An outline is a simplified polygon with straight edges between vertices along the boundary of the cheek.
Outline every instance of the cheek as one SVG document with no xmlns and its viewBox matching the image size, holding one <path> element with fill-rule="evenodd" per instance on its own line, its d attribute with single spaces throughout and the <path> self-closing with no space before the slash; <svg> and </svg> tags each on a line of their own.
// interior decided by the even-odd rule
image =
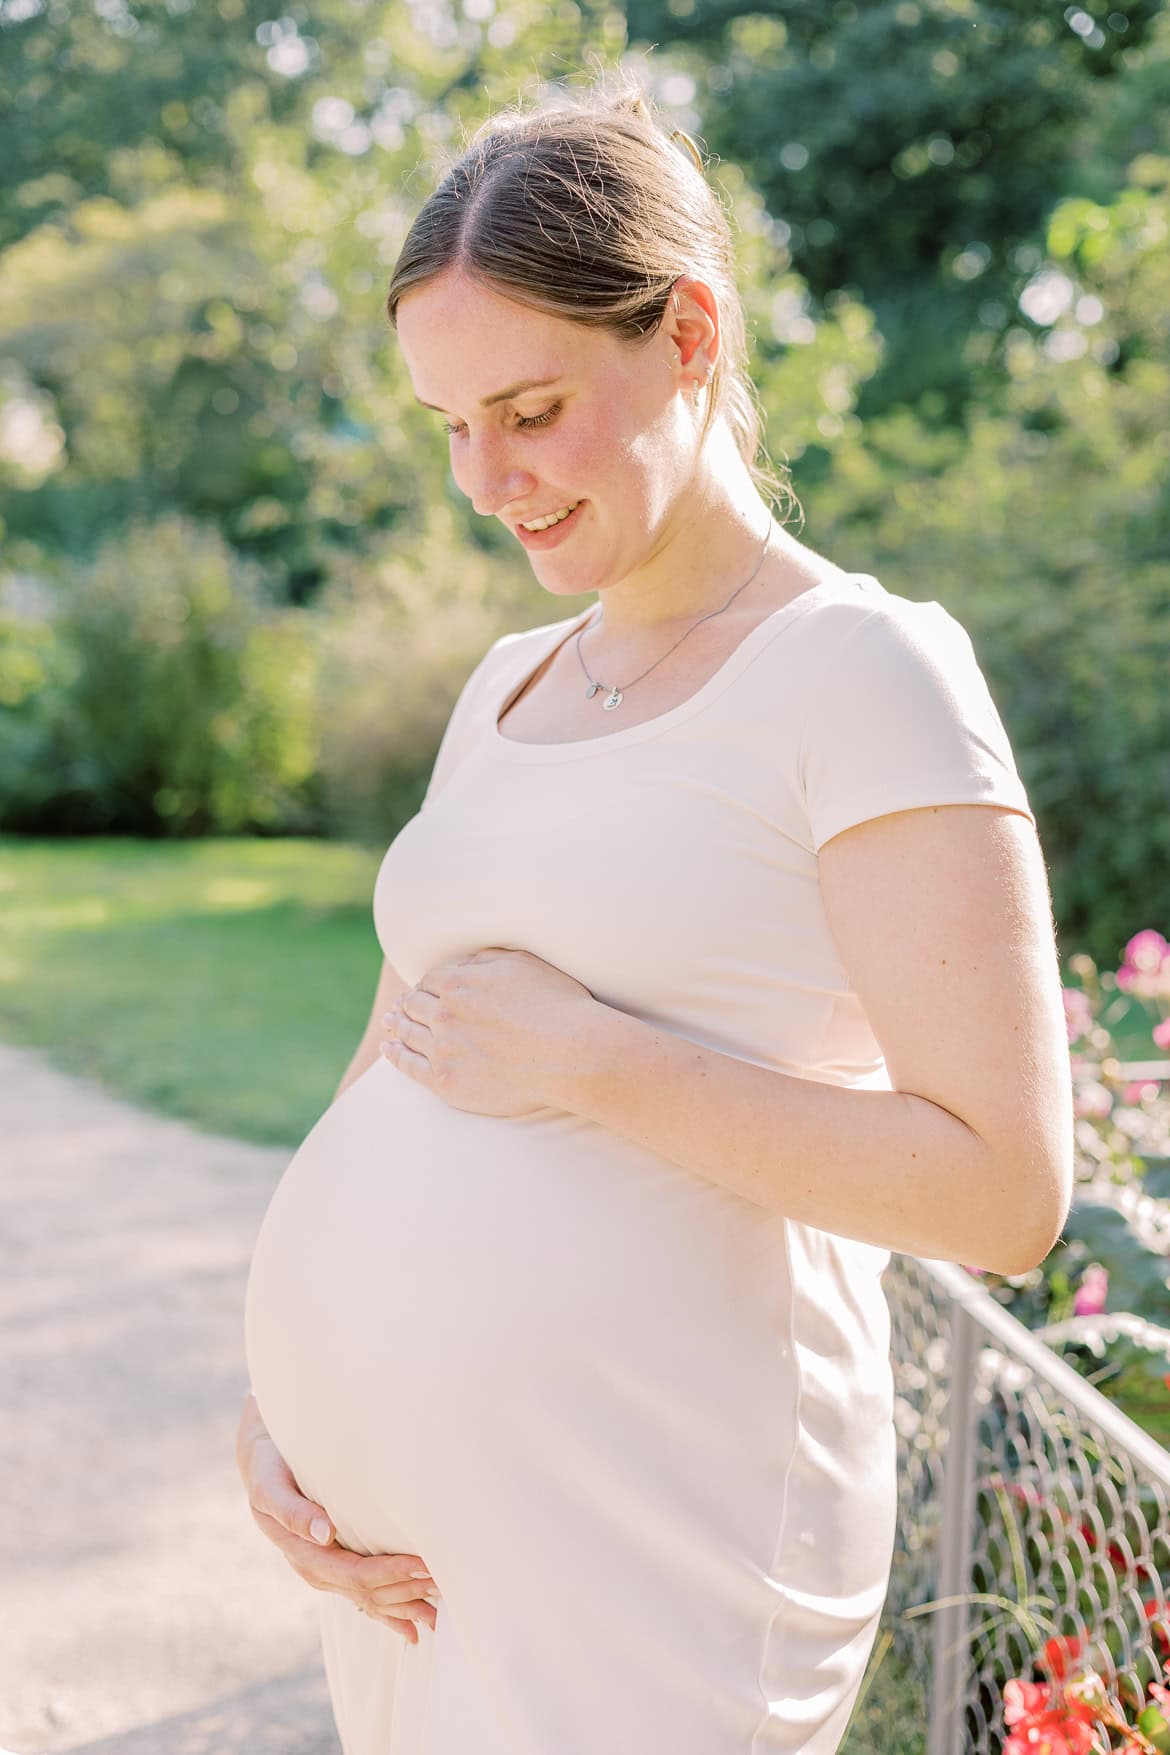
<svg viewBox="0 0 1170 1755">
<path fill-rule="evenodd" d="M 567 479 L 581 482 L 582 492 L 590 492 L 590 482 L 605 490 L 607 498 L 616 502 L 641 500 L 654 473 L 654 458 L 661 451 L 653 429 L 629 420 L 612 422 L 603 429 L 593 429 L 576 447 L 573 471 Z"/>
</svg>

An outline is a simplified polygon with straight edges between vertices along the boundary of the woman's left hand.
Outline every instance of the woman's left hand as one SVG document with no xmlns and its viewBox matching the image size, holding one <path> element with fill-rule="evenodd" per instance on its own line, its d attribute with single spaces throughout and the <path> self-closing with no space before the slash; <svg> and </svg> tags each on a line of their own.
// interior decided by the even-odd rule
<svg viewBox="0 0 1170 1755">
<path fill-rule="evenodd" d="M 398 1070 L 436 1092 L 455 1108 L 490 1116 L 515 1118 L 558 1103 L 556 1094 L 565 1088 L 584 1014 L 597 1003 L 588 989 L 562 970 L 525 951 L 491 947 L 435 965 L 413 988 L 406 988 L 382 1021 L 388 1037 L 379 1044 L 381 1054 Z"/>
</svg>

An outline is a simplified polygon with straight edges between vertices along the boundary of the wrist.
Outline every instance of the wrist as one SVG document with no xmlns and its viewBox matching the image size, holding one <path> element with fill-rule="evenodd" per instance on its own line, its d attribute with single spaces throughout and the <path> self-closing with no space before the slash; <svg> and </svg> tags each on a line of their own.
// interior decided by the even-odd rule
<svg viewBox="0 0 1170 1755">
<path fill-rule="evenodd" d="M 595 1118 L 599 1095 L 631 1049 L 633 1037 L 642 1027 L 636 1018 L 591 997 L 573 1020 L 572 1027 L 561 1039 L 562 1051 L 558 1064 L 550 1068 L 543 1099 L 549 1106 L 588 1118 Z"/>
</svg>

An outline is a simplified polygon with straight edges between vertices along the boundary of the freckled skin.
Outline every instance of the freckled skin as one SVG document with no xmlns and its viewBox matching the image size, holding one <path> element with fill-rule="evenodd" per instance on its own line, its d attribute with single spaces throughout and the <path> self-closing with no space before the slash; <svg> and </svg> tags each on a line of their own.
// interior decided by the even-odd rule
<svg viewBox="0 0 1170 1755">
<path fill-rule="evenodd" d="M 452 475 L 477 512 L 514 526 L 582 499 L 587 500 L 571 539 L 545 551 L 527 551 L 539 583 L 554 596 L 574 598 L 593 591 L 602 595 L 605 649 L 610 659 L 660 653 L 662 637 L 707 614 L 727 599 L 727 580 L 744 579 L 770 515 L 722 417 L 699 446 L 705 404 L 693 392 L 713 369 L 719 352 L 718 305 L 708 286 L 696 277 L 679 277 L 659 331 L 638 346 L 527 308 L 451 270 L 404 295 L 397 309 L 397 336 L 417 398 L 441 411 L 432 418 L 448 423 Z M 738 614 L 759 617 L 751 604 L 786 596 L 824 570 L 824 561 L 773 522 L 770 551 Z M 556 383 L 483 408 L 480 400 L 522 380 L 549 378 Z M 551 420 L 527 428 L 558 405 Z"/>
</svg>

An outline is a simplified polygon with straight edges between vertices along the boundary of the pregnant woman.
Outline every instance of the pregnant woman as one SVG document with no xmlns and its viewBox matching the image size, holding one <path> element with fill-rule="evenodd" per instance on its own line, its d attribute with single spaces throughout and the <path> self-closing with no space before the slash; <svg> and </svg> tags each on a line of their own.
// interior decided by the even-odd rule
<svg viewBox="0 0 1170 1755">
<path fill-rule="evenodd" d="M 1061 1230 L 1072 1184 L 1071 1086 L 1046 873 L 1024 787 L 966 630 L 937 601 L 916 602 L 818 556 L 773 521 L 754 463 L 758 437 L 728 225 L 691 142 L 666 136 L 641 94 L 619 89 L 499 115 L 480 130 L 413 223 L 390 282 L 389 312 L 418 401 L 446 417 L 453 477 L 479 513 L 504 523 L 552 598 L 592 597 L 586 610 L 498 640 L 472 671 L 452 711 L 422 807 L 385 851 L 372 898 L 383 968 L 368 1026 L 339 1091 L 286 1168 L 257 1238 L 243 1314 L 252 1387 L 239 1434 L 239 1461 L 258 1523 L 319 1594 L 325 1666 L 344 1755 L 829 1755 L 840 1746 L 872 1649 L 890 1574 L 896 1507 L 889 1316 L 880 1277 L 892 1249 L 1015 1273 L 1041 1262 Z"/>
</svg>

